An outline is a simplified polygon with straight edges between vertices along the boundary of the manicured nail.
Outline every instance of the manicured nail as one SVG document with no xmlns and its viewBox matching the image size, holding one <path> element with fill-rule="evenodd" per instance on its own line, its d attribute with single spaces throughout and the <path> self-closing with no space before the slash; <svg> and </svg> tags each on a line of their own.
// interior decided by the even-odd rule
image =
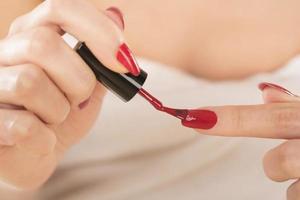
<svg viewBox="0 0 300 200">
<path fill-rule="evenodd" d="M 211 129 L 215 126 L 218 120 L 218 118 L 215 112 L 207 110 L 189 110 L 188 114 L 186 118 L 182 120 L 182 125 L 186 126 L 186 127 L 198 129 L 202 129 L 206 130 Z"/>
<path fill-rule="evenodd" d="M 137 62 L 134 57 L 132 53 L 128 47 L 124 42 L 122 45 L 120 45 L 119 49 L 116 56 L 118 61 L 125 67 L 129 70 L 129 72 L 135 76 L 138 76 L 140 74 L 140 70 L 138 66 Z"/>
<path fill-rule="evenodd" d="M 283 92 L 291 96 L 296 97 L 298 96 L 294 94 L 288 90 L 282 87 L 275 84 L 264 82 L 259 84 L 259 88 L 262 92 L 263 91 L 268 88 L 272 88 L 277 90 L 281 92 Z"/>
<path fill-rule="evenodd" d="M 80 103 L 78 107 L 80 108 L 78 109 L 82 109 L 81 110 L 87 107 L 90 101 L 90 98 L 86 100 L 81 103 Z"/>
<path fill-rule="evenodd" d="M 111 7 L 106 10 L 109 11 L 113 13 L 115 17 L 116 16 L 118 18 L 118 22 L 115 23 L 118 23 L 118 25 L 120 24 L 122 29 L 123 29 L 124 31 L 125 27 L 124 17 L 120 9 L 116 7 Z M 113 18 L 112 18 L 113 20 L 115 19 Z"/>
</svg>

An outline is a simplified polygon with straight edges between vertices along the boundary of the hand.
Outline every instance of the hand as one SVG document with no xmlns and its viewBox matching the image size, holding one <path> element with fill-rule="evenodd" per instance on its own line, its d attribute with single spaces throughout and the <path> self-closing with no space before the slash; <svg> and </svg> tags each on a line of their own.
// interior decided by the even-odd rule
<svg viewBox="0 0 300 200">
<path fill-rule="evenodd" d="M 205 108 L 205 110 L 213 111 L 218 117 L 218 121 L 212 129 L 208 130 L 196 130 L 202 133 L 211 135 L 228 136 L 257 137 L 264 138 L 286 139 L 287 141 L 275 148 L 271 150 L 265 155 L 264 162 L 264 167 L 266 175 L 271 179 L 280 182 L 296 179 L 297 181 L 289 187 L 287 195 L 287 200 L 295 200 L 300 199 L 300 98 L 282 87 L 272 84 L 266 83 L 262 83 L 259 88 L 263 91 L 263 97 L 266 104 L 264 105 L 246 106 L 230 106 Z"/>
<path fill-rule="evenodd" d="M 100 12 L 85 0 L 48 0 L 41 4 L 31 12 L 18 18 L 11 26 L 8 36 L 0 42 L 0 135 L 0 180 L 15 187 L 25 189 L 36 188 L 46 181 L 55 168 L 63 153 L 88 133 L 98 114 L 105 91 L 96 80 L 94 74 L 78 55 L 60 38 L 63 33 L 67 32 L 74 36 L 81 41 L 85 41 L 88 46 L 105 65 L 118 72 L 127 72 L 128 64 L 124 60 L 128 55 L 123 54 L 120 48 L 124 42 L 122 30 L 123 24 L 121 13 L 115 8 Z"/>
</svg>

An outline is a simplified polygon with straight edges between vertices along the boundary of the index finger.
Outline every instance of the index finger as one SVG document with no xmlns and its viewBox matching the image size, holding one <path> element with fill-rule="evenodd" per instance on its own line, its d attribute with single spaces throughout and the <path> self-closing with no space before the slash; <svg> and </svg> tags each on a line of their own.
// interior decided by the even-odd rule
<svg viewBox="0 0 300 200">
<path fill-rule="evenodd" d="M 66 32 L 72 35 L 77 39 L 86 43 L 87 45 L 99 60 L 106 66 L 113 70 L 121 73 L 133 70 L 131 68 L 138 67 L 134 59 L 132 57 L 131 59 L 122 57 L 122 60 L 118 59 L 118 55 L 123 55 L 125 46 L 122 30 L 118 27 L 114 21 L 103 12 L 100 11 L 89 2 L 91 1 L 79 0 L 47 0 L 41 4 L 31 12 L 17 20 L 15 24 L 17 27 L 23 31 L 29 29 L 40 26 L 50 26 L 58 32 Z M 131 60 L 125 63 L 124 60 Z M 129 66 L 131 65 L 135 65 L 137 66 Z"/>
<path fill-rule="evenodd" d="M 204 134 L 222 136 L 227 136 L 252 137 L 265 138 L 288 139 L 300 138 L 300 103 L 274 103 L 272 104 L 257 105 L 245 106 L 229 106 L 215 107 L 205 108 L 215 113 L 217 117 L 217 121 L 214 127 L 208 130 L 199 129 L 202 127 L 193 126 L 193 124 L 183 123 L 183 125 L 195 128 L 199 132 Z"/>
</svg>

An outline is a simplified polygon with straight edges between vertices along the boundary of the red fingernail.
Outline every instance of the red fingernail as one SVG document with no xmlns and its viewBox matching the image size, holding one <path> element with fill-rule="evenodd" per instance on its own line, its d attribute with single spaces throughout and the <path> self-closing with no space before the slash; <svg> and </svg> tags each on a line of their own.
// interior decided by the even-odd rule
<svg viewBox="0 0 300 200">
<path fill-rule="evenodd" d="M 121 27 L 124 31 L 125 27 L 124 17 L 120 9 L 116 7 L 111 7 L 106 10 L 109 11 L 113 13 L 115 17 L 116 16 L 118 19 L 117 19 L 118 21 L 116 23 L 119 25 L 121 25 Z M 115 21 L 115 18 L 114 17 L 110 17 L 114 20 Z"/>
<path fill-rule="evenodd" d="M 288 90 L 282 87 L 275 84 L 264 82 L 259 84 L 259 88 L 262 92 L 263 91 L 267 88 L 271 88 L 281 91 L 279 92 L 283 92 L 291 96 L 292 96 L 296 97 L 297 96 Z"/>
<path fill-rule="evenodd" d="M 215 112 L 207 110 L 189 110 L 188 114 L 185 119 L 182 120 L 182 125 L 186 126 L 186 127 L 198 129 L 202 129 L 206 130 L 211 129 L 215 126 L 218 120 L 218 118 Z"/>
<path fill-rule="evenodd" d="M 90 101 L 90 98 L 86 100 L 81 103 L 80 103 L 78 107 L 80 108 L 78 109 L 82 109 L 81 110 L 87 107 Z"/>
<path fill-rule="evenodd" d="M 129 70 L 129 72 L 135 76 L 138 76 L 140 74 L 140 70 L 138 66 L 137 62 L 134 57 L 132 53 L 128 47 L 124 42 L 122 45 L 120 45 L 119 49 L 116 56 L 118 61 L 125 67 Z"/>
</svg>

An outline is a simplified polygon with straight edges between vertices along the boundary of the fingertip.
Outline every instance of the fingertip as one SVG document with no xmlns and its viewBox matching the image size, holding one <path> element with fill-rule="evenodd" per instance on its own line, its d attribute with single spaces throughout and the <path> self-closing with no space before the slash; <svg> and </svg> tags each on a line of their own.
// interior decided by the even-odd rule
<svg viewBox="0 0 300 200">
<path fill-rule="evenodd" d="M 261 91 L 265 91 L 264 90 L 268 85 L 268 83 L 264 82 L 260 83 L 259 83 L 258 87 Z"/>
<path fill-rule="evenodd" d="M 258 86 L 261 91 L 263 91 L 267 89 L 273 89 L 286 94 L 292 96 L 297 96 L 285 88 L 281 86 L 271 83 L 265 82 L 262 83 L 260 83 L 259 86 Z"/>
<path fill-rule="evenodd" d="M 105 10 L 105 14 L 112 20 L 113 20 L 120 29 L 123 30 L 125 29 L 125 25 L 124 16 L 120 9 L 116 7 L 112 6 L 114 7 L 111 7 Z"/>
</svg>

